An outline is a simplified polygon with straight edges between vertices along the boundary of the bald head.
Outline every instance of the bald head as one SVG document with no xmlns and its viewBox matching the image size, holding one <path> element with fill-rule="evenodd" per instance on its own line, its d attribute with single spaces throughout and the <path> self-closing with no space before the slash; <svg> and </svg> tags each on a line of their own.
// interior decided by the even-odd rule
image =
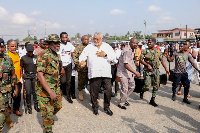
<svg viewBox="0 0 200 133">
<path fill-rule="evenodd" d="M 130 40 L 130 44 L 129 44 L 132 50 L 136 49 L 138 45 L 138 40 L 135 38 L 131 38 Z"/>
<path fill-rule="evenodd" d="M 81 40 L 84 45 L 88 45 L 89 41 L 89 37 L 87 35 L 83 35 L 85 36 L 82 36 Z"/>
</svg>

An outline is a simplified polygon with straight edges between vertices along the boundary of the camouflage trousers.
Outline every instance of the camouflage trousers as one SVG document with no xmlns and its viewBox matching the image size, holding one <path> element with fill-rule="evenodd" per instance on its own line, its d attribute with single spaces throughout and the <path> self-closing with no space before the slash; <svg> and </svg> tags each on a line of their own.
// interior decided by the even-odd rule
<svg viewBox="0 0 200 133">
<path fill-rule="evenodd" d="M 80 92 L 83 88 L 84 90 L 84 87 L 87 87 L 88 77 L 88 73 L 86 72 L 82 72 L 78 71 L 78 89 Z"/>
<path fill-rule="evenodd" d="M 59 95 L 58 101 L 54 102 L 50 100 L 52 99 L 49 98 L 45 98 L 45 100 L 39 101 L 38 102 L 41 110 L 41 114 L 43 119 L 43 130 L 47 132 L 52 131 L 53 118 L 53 114 L 54 116 L 62 107 L 62 99 L 61 92 L 57 95 Z M 44 99 L 43 97 L 42 99 Z"/>
<path fill-rule="evenodd" d="M 156 71 L 154 75 L 150 75 L 152 74 L 148 72 L 144 72 L 145 82 L 144 80 L 145 84 L 143 88 L 144 93 L 146 91 L 148 91 L 152 84 L 153 88 L 152 93 L 152 97 L 154 97 L 155 99 L 156 95 L 156 94 L 158 90 L 160 82 L 160 78 L 159 71 Z"/>
<path fill-rule="evenodd" d="M 9 105 L 11 104 L 11 93 L 9 92 L 5 93 L 1 93 L 0 91 L 0 132 L 3 128 L 5 123 L 5 114 L 4 113 Z"/>
</svg>

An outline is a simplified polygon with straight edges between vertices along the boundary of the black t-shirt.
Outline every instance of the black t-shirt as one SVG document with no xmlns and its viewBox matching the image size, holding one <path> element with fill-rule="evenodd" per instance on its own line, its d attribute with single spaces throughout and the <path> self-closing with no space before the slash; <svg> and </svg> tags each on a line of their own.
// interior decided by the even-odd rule
<svg viewBox="0 0 200 133">
<path fill-rule="evenodd" d="M 36 73 L 36 62 L 37 56 L 36 55 L 28 56 L 27 54 L 23 56 L 20 61 L 20 65 L 23 69 L 24 68 L 25 73 L 28 72 L 32 72 Z"/>
</svg>

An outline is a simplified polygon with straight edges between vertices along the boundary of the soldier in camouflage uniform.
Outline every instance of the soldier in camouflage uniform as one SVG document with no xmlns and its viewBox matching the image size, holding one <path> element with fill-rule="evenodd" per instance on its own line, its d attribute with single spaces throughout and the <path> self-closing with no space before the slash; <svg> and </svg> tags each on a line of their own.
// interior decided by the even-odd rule
<svg viewBox="0 0 200 133">
<path fill-rule="evenodd" d="M 60 40 L 57 34 L 50 34 L 48 40 L 48 49 L 45 50 L 38 56 L 37 61 L 37 72 L 36 85 L 37 99 L 41 110 L 41 114 L 43 119 L 43 128 L 45 132 L 50 133 L 52 132 L 53 116 L 54 115 L 62 108 L 62 100 L 60 86 L 60 79 L 59 70 L 61 66 L 59 64 L 59 58 L 57 54 L 59 50 L 60 46 Z"/>
<path fill-rule="evenodd" d="M 17 97 L 18 93 L 17 80 L 17 78 L 15 74 L 14 66 L 12 60 L 8 55 L 4 53 L 5 49 L 4 43 L 3 39 L 0 38 L 0 133 L 1 133 L 4 126 L 5 121 L 6 123 L 9 126 L 7 127 L 12 127 L 13 124 L 11 118 L 10 120 L 10 115 L 6 110 L 8 106 L 11 106 L 11 98 L 12 90 L 13 86 L 15 88 L 15 92 L 13 93 L 13 97 Z"/>
<path fill-rule="evenodd" d="M 88 69 L 87 67 L 81 68 L 79 65 L 79 57 L 81 54 L 84 48 L 88 45 L 89 41 L 89 37 L 86 35 L 85 35 L 81 38 L 82 44 L 80 44 L 76 47 L 74 52 L 73 55 L 73 60 L 75 64 L 76 69 L 77 67 L 78 75 L 78 86 L 79 94 L 79 98 L 82 102 L 84 100 L 82 92 L 82 88 L 83 89 L 86 84 L 87 86 L 88 76 Z"/>
<path fill-rule="evenodd" d="M 143 99 L 143 95 L 145 91 L 148 91 L 151 86 L 151 84 L 153 84 L 152 97 L 149 104 L 150 104 L 155 107 L 158 106 L 155 102 L 156 93 L 157 93 L 159 86 L 160 81 L 159 70 L 159 60 L 160 60 L 162 64 L 165 69 L 166 72 L 169 76 L 169 71 L 167 69 L 163 59 L 161 55 L 161 54 L 160 50 L 159 50 L 154 47 L 156 43 L 156 39 L 154 38 L 150 38 L 148 41 L 148 48 L 144 49 L 141 54 L 140 60 L 141 62 L 144 66 L 144 70 L 145 84 L 142 91 L 140 93 L 140 98 Z"/>
</svg>

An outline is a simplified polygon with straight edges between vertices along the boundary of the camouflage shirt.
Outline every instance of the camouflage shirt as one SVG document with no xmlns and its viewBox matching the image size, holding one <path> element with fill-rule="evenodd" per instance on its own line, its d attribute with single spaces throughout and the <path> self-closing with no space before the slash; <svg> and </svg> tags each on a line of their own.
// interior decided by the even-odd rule
<svg viewBox="0 0 200 133">
<path fill-rule="evenodd" d="M 159 69 L 159 64 L 160 66 L 159 62 L 159 58 L 162 57 L 160 50 L 159 50 L 155 48 L 153 50 L 148 48 L 147 48 L 143 50 L 141 54 L 141 57 L 143 57 L 145 62 L 149 64 L 150 64 L 153 69 Z M 144 66 L 144 71 L 148 71 L 147 72 L 149 71 L 147 67 L 148 66 Z"/>
<path fill-rule="evenodd" d="M 87 67 L 81 68 L 79 65 L 79 57 L 81 54 L 83 50 L 87 45 L 81 44 L 79 44 L 75 49 L 73 55 L 73 61 L 77 69 L 77 71 L 86 72 L 88 72 L 88 68 Z"/>
<path fill-rule="evenodd" d="M 15 70 L 14 69 L 14 66 L 11 58 L 6 54 L 4 54 L 3 57 L 0 57 L 0 92 L 3 93 L 10 92 L 12 90 L 12 86 L 14 86 L 11 75 L 11 71 Z"/>
<path fill-rule="evenodd" d="M 57 94 L 60 92 L 60 87 L 59 64 L 59 58 L 57 54 L 53 52 L 49 47 L 48 49 L 44 50 L 37 58 L 37 64 L 36 62 L 37 69 L 37 73 L 39 72 L 43 72 L 45 78 L 50 88 Z M 41 98 L 45 98 L 50 97 L 50 96 L 47 91 L 43 88 L 41 83 L 40 82 L 38 78 L 36 78 L 36 88 L 37 96 Z"/>
</svg>

